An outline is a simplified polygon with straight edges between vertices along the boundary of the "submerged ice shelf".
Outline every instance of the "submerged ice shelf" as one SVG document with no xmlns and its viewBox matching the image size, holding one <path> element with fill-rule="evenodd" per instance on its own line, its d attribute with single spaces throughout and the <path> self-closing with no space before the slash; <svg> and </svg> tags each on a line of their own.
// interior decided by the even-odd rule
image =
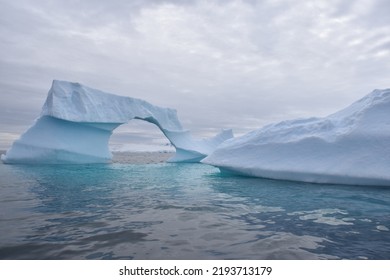
<svg viewBox="0 0 390 280">
<path fill-rule="evenodd" d="M 212 152 L 221 142 L 233 137 L 231 130 L 224 130 L 213 138 L 205 139 L 194 139 L 188 130 L 184 130 L 177 116 L 176 110 L 155 106 L 143 100 L 139 99 L 115 95 L 75 83 L 54 80 L 44 105 L 40 116 L 35 122 L 11 147 L 1 158 L 4 163 L 102 163 L 109 162 L 112 157 L 108 144 L 112 131 L 119 126 L 133 119 L 140 119 L 155 124 L 169 140 L 176 150 L 176 154 L 168 161 L 175 162 L 198 162 Z"/>
<path fill-rule="evenodd" d="M 292 120 L 269 125 L 240 137 L 232 139 L 226 141 L 201 162 L 218 167 L 221 171 L 250 176 L 278 179 L 322 183 L 365 185 L 385 185 L 390 186 L 390 89 L 376 90 L 344 109 L 324 118 L 315 118 Z"/>
</svg>

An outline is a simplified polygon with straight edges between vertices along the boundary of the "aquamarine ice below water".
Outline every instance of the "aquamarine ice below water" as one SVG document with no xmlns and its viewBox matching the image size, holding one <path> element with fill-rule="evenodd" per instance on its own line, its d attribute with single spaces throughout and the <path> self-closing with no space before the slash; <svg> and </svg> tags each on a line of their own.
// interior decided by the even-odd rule
<svg viewBox="0 0 390 280">
<path fill-rule="evenodd" d="M 200 164 L 164 164 L 143 165 L 119 164 L 95 165 L 51 165 L 29 166 L 0 164 L 0 259 L 341 259 L 390 259 L 390 188 L 311 184 L 222 175 L 216 168 Z"/>
</svg>

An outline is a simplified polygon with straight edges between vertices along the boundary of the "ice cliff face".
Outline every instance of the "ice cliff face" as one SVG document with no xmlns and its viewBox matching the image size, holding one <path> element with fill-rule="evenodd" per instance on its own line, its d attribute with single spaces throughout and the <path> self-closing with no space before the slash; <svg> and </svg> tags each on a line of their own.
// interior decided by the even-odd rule
<svg viewBox="0 0 390 280">
<path fill-rule="evenodd" d="M 385 185 L 390 186 L 390 89 L 385 90 L 375 90 L 370 94 L 346 108 L 324 118 L 316 118 L 293 120 L 269 125 L 238 138 L 227 140 L 201 162 L 219 167 L 221 171 L 244 175 L 268 178 L 323 183 L 370 185 Z"/>
<path fill-rule="evenodd" d="M 173 162 L 198 162 L 214 150 L 220 143 L 232 137 L 232 130 L 225 130 L 213 138 L 199 140 L 193 139 L 189 132 L 183 129 L 177 117 L 176 111 L 172 109 L 157 107 L 143 100 L 110 94 L 75 83 L 54 80 L 40 116 L 35 122 L 12 146 L 1 158 L 4 163 L 101 163 L 108 162 L 112 156 L 108 147 L 109 138 L 115 128 L 133 119 L 140 119 L 155 124 L 176 148 L 176 155 L 169 160 Z"/>
</svg>

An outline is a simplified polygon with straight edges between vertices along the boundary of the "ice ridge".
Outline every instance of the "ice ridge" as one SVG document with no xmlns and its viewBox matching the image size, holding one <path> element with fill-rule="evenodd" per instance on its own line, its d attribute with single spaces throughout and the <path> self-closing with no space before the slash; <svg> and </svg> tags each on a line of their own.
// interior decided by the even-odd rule
<svg viewBox="0 0 390 280">
<path fill-rule="evenodd" d="M 228 172 L 248 176 L 319 183 L 365 185 L 390 185 L 390 89 L 376 90 L 342 110 L 323 118 L 314 118 L 291 120 L 265 126 L 240 137 L 228 140 L 222 144 L 201 162 L 218 167 L 223 172 Z"/>
</svg>

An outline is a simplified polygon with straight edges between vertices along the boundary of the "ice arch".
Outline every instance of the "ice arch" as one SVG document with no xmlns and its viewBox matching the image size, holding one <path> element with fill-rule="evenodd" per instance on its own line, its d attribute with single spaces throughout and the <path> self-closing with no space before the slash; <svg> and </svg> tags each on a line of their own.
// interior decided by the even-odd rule
<svg viewBox="0 0 390 280">
<path fill-rule="evenodd" d="M 168 161 L 175 162 L 198 162 L 209 154 L 221 143 L 233 136 L 231 130 L 224 130 L 213 138 L 196 140 L 192 137 L 189 131 L 184 130 L 177 116 L 176 110 L 155 106 L 143 100 L 111 94 L 76 83 L 54 80 L 42 109 L 41 115 L 35 122 L 11 147 L 1 158 L 4 163 L 102 163 L 109 162 L 112 156 L 108 146 L 110 136 L 115 128 L 133 119 L 140 119 L 155 124 L 169 140 L 176 149 L 176 154 Z"/>
</svg>

